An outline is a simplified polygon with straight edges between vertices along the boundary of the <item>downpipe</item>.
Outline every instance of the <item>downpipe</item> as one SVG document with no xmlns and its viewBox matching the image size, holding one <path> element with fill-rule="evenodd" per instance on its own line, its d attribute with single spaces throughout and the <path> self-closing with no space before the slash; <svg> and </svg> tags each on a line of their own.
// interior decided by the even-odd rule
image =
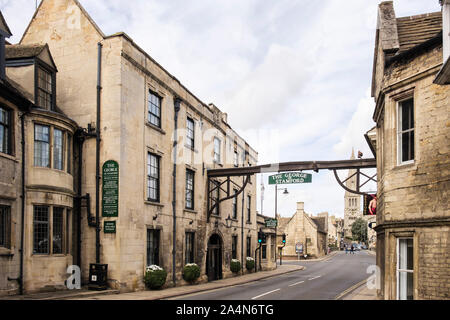
<svg viewBox="0 0 450 320">
<path fill-rule="evenodd" d="M 173 235 L 172 264 L 172 275 L 174 287 L 176 284 L 176 173 L 177 153 L 178 135 L 177 131 L 178 127 L 178 113 L 180 110 L 180 104 L 181 100 L 176 96 L 174 103 L 174 109 L 175 113 L 174 118 L 174 124 L 175 126 L 174 131 L 173 154 L 173 199 L 172 203 L 173 217 Z"/>
<path fill-rule="evenodd" d="M 101 138 L 100 134 L 101 130 L 101 113 L 100 115 L 101 107 L 101 89 L 102 91 L 101 82 L 102 53 L 102 45 L 99 41 L 98 46 L 98 59 L 97 82 L 97 103 L 96 136 L 96 201 L 95 205 L 96 209 L 96 221 L 95 219 L 96 227 L 96 263 L 99 264 L 100 262 L 100 221 L 99 204 L 100 190 L 100 144 Z"/>
</svg>

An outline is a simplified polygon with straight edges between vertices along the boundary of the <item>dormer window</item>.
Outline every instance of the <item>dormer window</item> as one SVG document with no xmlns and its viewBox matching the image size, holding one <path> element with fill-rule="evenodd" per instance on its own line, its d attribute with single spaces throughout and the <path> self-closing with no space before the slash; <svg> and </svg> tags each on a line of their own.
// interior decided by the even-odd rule
<svg viewBox="0 0 450 320">
<path fill-rule="evenodd" d="M 37 89 L 36 87 L 37 93 L 37 105 L 42 108 L 48 110 L 53 110 L 54 90 L 54 75 L 45 69 L 38 65 L 37 70 Z"/>
</svg>

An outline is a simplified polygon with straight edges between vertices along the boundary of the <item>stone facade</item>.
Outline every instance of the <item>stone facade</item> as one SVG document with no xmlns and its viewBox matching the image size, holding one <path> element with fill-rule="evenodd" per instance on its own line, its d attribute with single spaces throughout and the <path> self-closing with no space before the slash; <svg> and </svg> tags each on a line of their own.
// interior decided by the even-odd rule
<svg viewBox="0 0 450 320">
<path fill-rule="evenodd" d="M 100 165 L 111 159 L 119 164 L 119 189 L 118 218 L 101 217 L 100 225 L 107 221 L 115 221 L 117 228 L 114 234 L 100 233 L 100 262 L 108 265 L 108 286 L 125 291 L 144 290 L 143 277 L 149 258 L 148 250 L 149 234 L 157 234 L 159 245 L 156 261 L 168 272 L 167 285 L 183 284 L 182 270 L 186 260 L 186 233 L 194 233 L 194 260 L 201 268 L 202 280 L 207 280 L 208 246 L 213 239 L 218 242 L 221 267 L 215 276 L 220 278 L 231 276 L 230 265 L 233 235 L 238 239 L 237 251 L 240 258 L 241 244 L 241 220 L 244 215 L 244 234 L 250 236 L 252 247 L 256 247 L 256 181 L 254 177 L 237 199 L 236 207 L 238 214 L 231 219 L 231 228 L 226 226 L 226 218 L 234 212 L 233 200 L 228 200 L 220 204 L 219 215 L 208 216 L 207 179 L 206 170 L 226 167 L 256 165 L 257 153 L 229 126 L 226 115 L 212 104 L 205 104 L 123 33 L 105 36 L 76 0 L 43 0 L 23 36 L 20 44 L 48 44 L 58 70 L 57 105 L 70 118 L 74 120 L 87 132 L 98 130 L 100 134 Z M 87 208 L 80 208 L 81 247 L 75 255 L 82 261 L 74 260 L 74 264 L 81 264 L 83 284 L 88 282 L 89 264 L 96 262 L 96 229 L 89 226 Z M 81 195 L 91 194 L 90 211 L 95 215 L 96 171 L 96 140 L 87 138 L 82 145 Z M 149 200 L 148 154 L 159 159 L 158 201 Z M 152 124 L 149 119 L 149 100 L 152 95 L 160 98 L 160 126 Z M 98 53 L 101 49 L 101 125 L 96 124 Z M 194 207 L 187 209 L 186 198 L 187 171 L 193 173 Z M 186 138 L 188 118 L 193 121 L 195 147 L 189 146 Z M 220 139 L 220 161 L 214 161 L 214 138 Z M 59 266 L 56 274 L 64 274 L 68 261 L 63 267 Z M 242 184 L 242 178 L 235 178 L 236 184 Z M 174 223 L 176 230 L 175 238 L 173 233 Z M 64 278 L 57 277 L 60 284 Z M 175 155 L 174 142 L 177 138 Z M 99 210 L 101 215 L 101 200 Z"/>
<path fill-rule="evenodd" d="M 450 171 L 449 143 L 450 129 L 450 87 L 433 84 L 435 77 L 442 65 L 442 35 L 438 32 L 442 29 L 440 12 L 396 19 L 392 1 L 387 1 L 380 4 L 379 11 L 379 26 L 376 39 L 372 93 L 376 103 L 374 118 L 377 124 L 376 145 L 378 185 L 377 218 L 377 263 L 381 271 L 381 287 L 378 293 L 382 299 L 449 299 L 450 277 L 449 259 L 450 245 L 449 175 Z M 413 140 L 407 140 L 407 145 L 400 143 L 399 133 L 404 127 L 399 124 L 406 120 L 399 118 L 400 108 L 405 109 L 404 101 L 409 101 L 413 122 Z M 405 273 L 404 268 L 396 262 L 407 257 L 409 262 L 406 273 L 410 274 L 406 280 L 397 275 Z M 401 251 L 402 245 L 408 243 L 408 252 Z M 409 159 L 404 157 L 404 152 L 412 149 Z M 397 26 L 398 30 L 383 28 L 387 25 Z"/>
<path fill-rule="evenodd" d="M 257 215 L 257 222 L 258 226 L 257 230 L 265 233 L 266 237 L 266 243 L 261 243 L 261 246 L 256 255 L 257 256 L 253 256 L 259 265 L 258 264 L 258 270 L 272 270 L 276 268 L 277 259 L 278 257 L 276 239 L 275 234 L 275 228 L 269 228 L 265 226 L 265 220 L 271 218 L 258 214 Z M 278 246 L 281 245 L 279 241 Z M 260 264 L 261 268 L 259 268 Z"/>
<path fill-rule="evenodd" d="M 6 230 L 8 243 L 0 248 L 0 263 L 2 272 L 0 276 L 0 295 L 36 291 L 48 287 L 64 287 L 64 281 L 67 277 L 66 270 L 68 266 L 73 264 L 72 247 L 72 227 L 74 195 L 73 138 L 78 125 L 61 112 L 51 99 L 46 100 L 49 104 L 44 106 L 43 101 L 38 98 L 41 86 L 36 80 L 41 81 L 40 74 L 42 68 L 50 72 L 50 76 L 56 72 L 48 46 L 42 45 L 23 46 L 17 45 L 7 45 L 5 49 L 5 80 L 16 92 L 20 99 L 16 107 L 12 106 L 10 95 L 6 95 L 1 98 L 9 118 L 11 142 L 10 149 L 0 153 L 2 178 L 0 193 L 0 205 L 8 210 L 9 216 L 6 220 Z M 48 86 L 49 98 L 54 92 Z"/>
<path fill-rule="evenodd" d="M 352 232 L 351 230 L 353 222 L 357 219 L 362 217 L 361 204 L 361 196 L 357 194 L 352 193 L 348 191 L 345 191 L 344 200 L 344 237 L 348 239 L 352 239 Z M 346 182 L 346 187 L 352 190 L 356 190 L 357 179 L 355 174 L 357 170 L 349 170 L 348 177 L 349 178 Z M 351 158 L 349 159 L 353 160 L 355 159 L 354 150 L 352 150 Z"/>
<path fill-rule="evenodd" d="M 319 226 L 314 220 L 314 218 L 307 214 L 304 210 L 304 202 L 297 202 L 297 209 L 295 214 L 290 218 L 281 218 L 280 216 L 276 217 L 279 221 L 279 227 L 277 230 L 278 243 L 281 243 L 282 235 L 286 234 L 286 244 L 282 251 L 283 257 L 297 257 L 296 249 L 295 248 L 297 243 L 303 245 L 303 254 L 313 257 L 319 257 L 327 254 L 327 231 Z"/>
</svg>

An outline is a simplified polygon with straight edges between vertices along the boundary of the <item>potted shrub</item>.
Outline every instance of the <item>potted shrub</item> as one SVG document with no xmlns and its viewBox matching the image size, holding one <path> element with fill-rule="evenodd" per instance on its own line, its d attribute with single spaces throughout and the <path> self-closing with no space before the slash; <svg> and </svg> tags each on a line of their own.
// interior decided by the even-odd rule
<svg viewBox="0 0 450 320">
<path fill-rule="evenodd" d="M 233 273 L 238 273 L 241 269 L 241 265 L 240 261 L 236 259 L 232 259 L 231 261 L 230 268 Z"/>
<path fill-rule="evenodd" d="M 192 284 L 193 283 L 199 278 L 200 274 L 200 269 L 198 265 L 194 263 L 189 263 L 191 264 L 186 264 L 183 270 L 183 279 L 188 282 Z"/>
<path fill-rule="evenodd" d="M 147 287 L 151 289 L 160 289 L 165 283 L 167 275 L 167 272 L 162 268 L 156 265 L 151 265 L 146 268 L 146 272 L 144 277 L 144 281 Z"/>
<path fill-rule="evenodd" d="M 248 271 L 252 271 L 253 270 L 255 266 L 255 262 L 253 258 L 251 257 L 246 257 L 246 268 Z"/>
</svg>

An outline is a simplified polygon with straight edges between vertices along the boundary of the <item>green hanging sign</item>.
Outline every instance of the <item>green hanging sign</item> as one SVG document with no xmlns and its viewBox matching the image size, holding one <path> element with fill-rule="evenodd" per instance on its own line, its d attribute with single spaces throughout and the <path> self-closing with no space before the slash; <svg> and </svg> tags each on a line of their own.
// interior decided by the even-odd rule
<svg viewBox="0 0 450 320">
<path fill-rule="evenodd" d="M 269 185 L 276 184 L 290 184 L 307 183 L 311 183 L 312 181 L 312 174 L 305 173 L 301 172 L 290 172 L 288 173 L 282 173 L 270 176 L 269 177 Z"/>
<path fill-rule="evenodd" d="M 109 160 L 104 163 L 102 171 L 102 217 L 118 217 L 118 211 L 119 189 L 119 166 L 117 162 L 113 160 Z"/>
</svg>

